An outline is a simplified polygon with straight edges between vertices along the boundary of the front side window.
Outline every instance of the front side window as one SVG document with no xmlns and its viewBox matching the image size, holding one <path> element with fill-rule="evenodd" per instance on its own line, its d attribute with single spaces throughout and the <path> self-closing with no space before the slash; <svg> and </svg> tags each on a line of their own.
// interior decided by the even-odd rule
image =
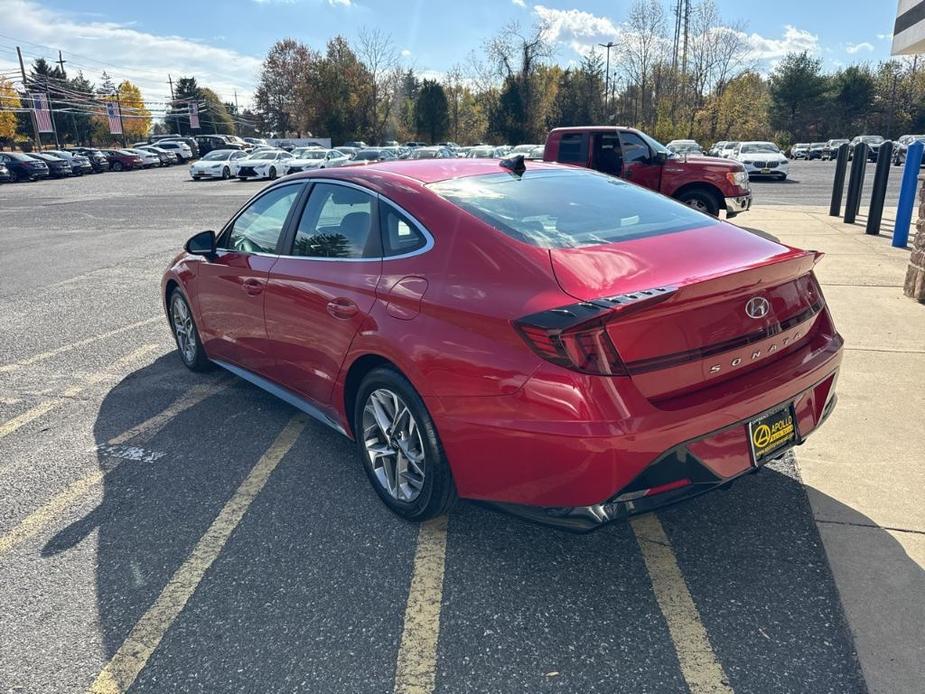
<svg viewBox="0 0 925 694">
<path fill-rule="evenodd" d="M 380 201 L 379 211 L 380 219 L 380 226 L 382 231 L 383 253 L 385 257 L 398 256 L 413 252 L 422 248 L 426 245 L 427 239 L 417 228 L 415 224 L 390 204 Z"/>
<path fill-rule="evenodd" d="M 272 190 L 255 200 L 236 219 L 219 244 L 219 248 L 251 253 L 276 253 L 277 244 L 292 206 L 302 190 L 302 185 L 286 185 Z"/>
<path fill-rule="evenodd" d="M 299 223 L 294 240 L 292 254 L 297 256 L 320 258 L 370 258 L 380 256 L 377 235 L 371 234 L 374 199 L 371 195 L 355 189 L 335 184 L 320 183 L 315 185 Z"/>
<path fill-rule="evenodd" d="M 505 174 L 493 174 L 452 179 L 431 184 L 429 188 L 442 197 L 500 231 L 520 241 L 545 248 L 576 248 L 681 231 L 718 223 L 686 206 L 655 193 L 615 178 L 584 170 L 564 171 L 532 170 L 528 168 L 522 177 Z"/>
<path fill-rule="evenodd" d="M 622 155 L 626 164 L 639 163 L 649 163 L 651 156 L 649 148 L 645 141 L 639 136 L 631 132 L 622 132 L 620 135 L 620 141 L 622 148 Z"/>
</svg>

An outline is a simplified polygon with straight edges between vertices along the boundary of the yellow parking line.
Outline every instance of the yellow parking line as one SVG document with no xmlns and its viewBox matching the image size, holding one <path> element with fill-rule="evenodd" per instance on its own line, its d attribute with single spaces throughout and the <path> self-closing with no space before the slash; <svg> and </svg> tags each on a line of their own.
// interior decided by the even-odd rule
<svg viewBox="0 0 925 694">
<path fill-rule="evenodd" d="M 652 513 L 632 518 L 631 523 L 651 580 L 656 598 L 667 625 L 679 662 L 683 676 L 692 694 L 728 694 L 733 692 L 727 677 L 714 652 L 705 629 L 682 574 L 669 540 L 657 516 Z"/>
<path fill-rule="evenodd" d="M 64 352 L 90 344 L 97 341 L 123 333 L 142 326 L 147 325 L 160 320 L 165 320 L 161 317 L 154 317 L 149 319 L 130 324 L 116 329 L 93 336 L 47 351 L 17 362 L 4 365 L 0 365 L 0 373 L 10 372 L 45 360 Z"/>
<path fill-rule="evenodd" d="M 93 373 L 85 378 L 79 383 L 71 386 L 64 390 L 59 397 L 53 398 L 42 402 L 0 425 L 0 440 L 28 423 L 35 420 L 74 397 L 87 388 L 104 381 L 115 373 L 119 373 L 158 348 L 158 344 L 149 344 L 142 347 L 114 363 L 105 371 Z"/>
<path fill-rule="evenodd" d="M 436 666 L 436 653 L 439 635 L 446 548 L 448 518 L 443 516 L 422 524 L 419 530 L 412 577 L 405 612 L 403 630 L 399 648 L 394 683 L 394 694 L 431 694 L 435 689 Z"/>
<path fill-rule="evenodd" d="M 0 557 L 18 544 L 39 532 L 54 520 L 56 516 L 89 491 L 107 475 L 117 468 L 122 461 L 116 460 L 107 471 L 97 470 L 72 483 L 65 489 L 29 515 L 10 531 L 0 537 Z M 149 437 L 161 429 L 169 420 L 228 386 L 228 381 L 220 381 L 210 384 L 197 386 L 191 389 L 181 398 L 161 412 L 138 425 L 108 440 L 107 445 L 117 445 L 135 437 Z"/>
<path fill-rule="evenodd" d="M 305 416 L 298 414 L 293 417 L 257 463 L 196 545 L 189 556 L 171 578 L 156 600 L 135 625 L 126 640 L 99 674 L 88 691 L 94 694 L 111 694 L 123 692 L 131 686 L 159 644 L 167 630 L 181 612 L 201 581 L 204 575 L 223 549 L 227 541 L 281 460 L 294 444 L 307 423 Z"/>
</svg>

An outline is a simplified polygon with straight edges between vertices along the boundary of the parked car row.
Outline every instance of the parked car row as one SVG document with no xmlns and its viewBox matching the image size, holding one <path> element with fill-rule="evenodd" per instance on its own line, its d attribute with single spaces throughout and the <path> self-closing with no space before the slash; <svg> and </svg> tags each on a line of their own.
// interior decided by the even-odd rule
<svg viewBox="0 0 925 694">
<path fill-rule="evenodd" d="M 122 171 L 167 166 L 191 161 L 200 155 L 195 141 L 188 143 L 186 138 L 174 139 L 160 138 L 155 140 L 157 144 L 150 144 L 146 141 L 136 143 L 130 147 L 118 148 L 73 147 L 65 149 L 53 149 L 31 152 L 0 152 L 0 182 L 32 181 L 47 178 L 59 178 L 111 171 Z"/>
</svg>

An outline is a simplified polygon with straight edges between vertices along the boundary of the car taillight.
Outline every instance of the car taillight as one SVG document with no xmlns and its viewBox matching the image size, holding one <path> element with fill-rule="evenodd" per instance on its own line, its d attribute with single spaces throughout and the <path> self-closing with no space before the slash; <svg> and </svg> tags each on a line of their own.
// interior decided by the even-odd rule
<svg viewBox="0 0 925 694">
<path fill-rule="evenodd" d="M 612 376 L 626 376 L 628 372 L 606 329 L 607 323 L 668 299 L 677 289 L 672 287 L 658 287 L 626 294 L 581 302 L 536 313 L 514 321 L 514 327 L 532 350 L 540 357 L 552 363 L 583 373 Z"/>
</svg>

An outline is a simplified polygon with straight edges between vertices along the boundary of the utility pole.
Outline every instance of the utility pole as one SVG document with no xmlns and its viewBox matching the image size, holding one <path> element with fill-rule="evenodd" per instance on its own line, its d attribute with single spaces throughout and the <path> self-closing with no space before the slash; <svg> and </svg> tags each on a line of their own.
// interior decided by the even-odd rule
<svg viewBox="0 0 925 694">
<path fill-rule="evenodd" d="M 183 135 L 180 131 L 180 122 L 179 115 L 175 109 L 175 101 L 174 90 L 172 80 L 172 76 L 168 74 L 168 80 L 170 88 L 171 100 L 171 108 L 174 109 L 175 119 L 175 123 L 177 130 L 177 135 Z"/>
<path fill-rule="evenodd" d="M 122 144 L 124 149 L 126 146 L 126 137 L 123 119 L 121 106 L 120 95 L 117 86 L 115 94 L 119 116 L 120 127 L 122 139 Z"/>
<path fill-rule="evenodd" d="M 73 134 L 78 144 L 82 144 L 79 136 L 73 111 L 69 111 L 70 119 Z M 59 48 L 59 60 L 57 62 L 61 69 L 62 79 L 66 79 L 66 72 L 64 66 L 66 62 L 63 58 L 62 52 Z"/>
<path fill-rule="evenodd" d="M 609 120 L 609 109 L 608 104 L 610 96 L 609 86 L 610 84 L 610 49 L 616 45 L 613 41 L 609 41 L 605 44 L 597 44 L 600 46 L 606 48 L 606 61 L 605 84 L 605 115 Z"/>
<path fill-rule="evenodd" d="M 34 142 L 36 150 L 41 150 L 41 142 L 34 106 L 34 100 L 32 100 L 33 108 L 29 110 L 33 127 Z M 31 100 L 31 94 L 28 89 L 28 84 L 21 50 L 18 45 L 16 49 L 19 61 L 24 89 Z"/>
<path fill-rule="evenodd" d="M 234 126 L 235 135 L 239 135 L 239 122 L 240 114 L 238 102 L 238 98 L 236 89 L 234 90 L 235 115 L 233 120 Z"/>
</svg>

